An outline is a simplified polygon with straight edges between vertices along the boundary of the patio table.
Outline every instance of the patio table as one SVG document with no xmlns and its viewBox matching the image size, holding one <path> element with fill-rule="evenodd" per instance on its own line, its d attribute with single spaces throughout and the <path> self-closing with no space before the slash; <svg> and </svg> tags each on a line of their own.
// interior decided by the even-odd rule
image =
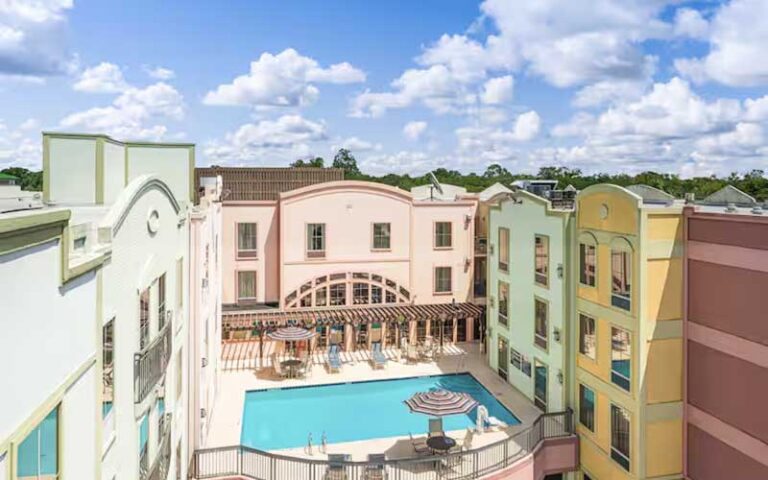
<svg viewBox="0 0 768 480">
<path fill-rule="evenodd" d="M 456 442 L 453 438 L 446 436 L 439 436 L 433 436 L 427 439 L 427 446 L 434 451 L 444 453 L 456 446 Z"/>
<path fill-rule="evenodd" d="M 303 364 L 302 360 L 296 359 L 290 359 L 281 361 L 281 367 L 285 368 L 289 373 L 289 378 L 294 378 L 296 369 L 299 366 Z"/>
</svg>

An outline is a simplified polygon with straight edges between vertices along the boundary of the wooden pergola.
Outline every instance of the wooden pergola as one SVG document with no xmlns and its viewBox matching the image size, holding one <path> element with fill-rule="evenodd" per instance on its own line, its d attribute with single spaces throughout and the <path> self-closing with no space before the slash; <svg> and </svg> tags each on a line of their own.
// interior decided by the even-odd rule
<svg viewBox="0 0 768 480">
<path fill-rule="evenodd" d="M 288 325 L 300 326 L 306 328 L 313 328 L 318 326 L 359 325 L 364 324 L 383 323 L 388 324 L 409 321 L 444 321 L 471 318 L 478 319 L 482 313 L 481 307 L 471 303 L 445 303 L 424 305 L 400 304 L 353 306 L 345 306 L 311 309 L 271 310 L 230 311 L 222 313 L 223 336 L 226 341 L 236 332 L 252 332 L 256 330 L 268 330 Z"/>
</svg>

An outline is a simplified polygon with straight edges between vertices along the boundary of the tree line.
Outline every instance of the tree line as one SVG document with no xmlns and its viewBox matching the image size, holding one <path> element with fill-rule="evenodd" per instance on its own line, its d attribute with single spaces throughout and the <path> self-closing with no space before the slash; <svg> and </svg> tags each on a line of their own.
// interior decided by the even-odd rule
<svg viewBox="0 0 768 480">
<path fill-rule="evenodd" d="M 694 193 L 697 199 L 704 198 L 729 184 L 763 202 L 768 201 L 768 181 L 763 170 L 754 170 L 744 173 L 733 173 L 725 177 L 711 176 L 682 179 L 678 175 L 648 171 L 633 175 L 623 173 L 615 174 L 602 173 L 584 174 L 580 169 L 558 166 L 542 167 L 535 175 L 512 173 L 500 164 L 492 164 L 487 167 L 483 173 L 465 173 L 440 167 L 432 171 L 440 182 L 466 188 L 470 192 L 479 192 L 496 183 L 507 185 L 516 180 L 530 178 L 557 180 L 561 189 L 570 184 L 580 191 L 593 184 L 608 183 L 624 186 L 635 184 L 645 184 L 662 190 L 678 198 L 683 198 L 686 193 Z M 330 167 L 343 169 L 347 180 L 362 180 L 382 183 L 406 190 L 429 182 L 428 175 L 412 176 L 408 174 L 398 174 L 392 173 L 380 176 L 367 175 L 361 171 L 353 154 L 347 149 L 342 148 L 337 152 L 332 161 Z M 19 167 L 11 167 L 0 171 L 18 177 L 23 190 L 38 191 L 42 190 L 42 172 L 29 170 Z M 289 164 L 293 167 L 316 168 L 326 168 L 325 161 L 321 156 L 308 159 L 301 159 Z"/>
<path fill-rule="evenodd" d="M 684 179 L 675 174 L 648 171 L 633 175 L 624 173 L 612 174 L 606 173 L 584 174 L 580 169 L 558 166 L 541 167 L 535 175 L 514 173 L 499 164 L 491 164 L 482 174 L 474 173 L 465 174 L 455 170 L 439 168 L 432 171 L 440 182 L 466 188 L 470 192 L 479 192 L 496 183 L 507 185 L 516 180 L 529 178 L 557 180 L 560 189 L 572 184 L 579 191 L 593 184 L 608 183 L 623 186 L 642 184 L 657 188 L 679 198 L 683 198 L 686 193 L 694 193 L 697 199 L 701 199 L 719 190 L 729 184 L 754 197 L 759 201 L 768 201 L 768 181 L 763 170 L 756 169 L 745 173 L 732 173 L 727 177 L 707 176 Z M 345 170 L 345 179 L 374 181 L 409 190 L 415 186 L 429 183 L 428 175 L 414 176 L 407 174 L 388 174 L 380 176 L 374 176 L 362 173 L 353 154 L 348 149 L 340 149 L 329 166 Z M 324 158 L 316 157 L 310 160 L 298 160 L 290 166 L 324 168 Z"/>
</svg>

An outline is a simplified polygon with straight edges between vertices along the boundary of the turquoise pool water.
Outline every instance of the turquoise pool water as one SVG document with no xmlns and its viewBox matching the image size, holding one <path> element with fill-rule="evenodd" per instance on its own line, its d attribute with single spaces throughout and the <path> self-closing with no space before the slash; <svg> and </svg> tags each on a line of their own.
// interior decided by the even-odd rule
<svg viewBox="0 0 768 480">
<path fill-rule="evenodd" d="M 320 443 L 321 437 L 324 431 L 329 443 L 335 443 L 387 437 L 425 434 L 428 430 L 428 415 L 411 413 L 403 402 L 415 393 L 441 388 L 452 391 L 468 393 L 488 409 L 489 414 L 510 425 L 519 424 L 519 419 L 502 405 L 471 374 L 457 374 L 318 386 L 252 391 L 246 393 L 241 434 L 241 444 L 255 448 L 269 450 L 306 446 L 308 434 L 312 433 L 315 445 Z M 443 417 L 444 430 L 458 430 L 473 426 L 476 418 L 474 411 L 467 415 Z"/>
</svg>

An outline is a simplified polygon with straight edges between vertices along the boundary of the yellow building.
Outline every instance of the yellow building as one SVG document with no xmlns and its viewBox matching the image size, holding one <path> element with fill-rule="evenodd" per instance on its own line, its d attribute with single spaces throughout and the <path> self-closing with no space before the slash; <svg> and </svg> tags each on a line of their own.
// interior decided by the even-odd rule
<svg viewBox="0 0 768 480">
<path fill-rule="evenodd" d="M 682 319 L 683 315 L 682 204 L 663 192 L 643 185 L 622 188 L 612 185 L 596 185 L 583 190 L 577 198 L 574 268 L 576 287 L 571 348 L 576 358 L 573 379 L 572 404 L 576 406 L 582 470 L 576 478 L 595 480 L 622 479 L 679 479 L 682 471 L 682 374 L 683 362 Z"/>
</svg>

